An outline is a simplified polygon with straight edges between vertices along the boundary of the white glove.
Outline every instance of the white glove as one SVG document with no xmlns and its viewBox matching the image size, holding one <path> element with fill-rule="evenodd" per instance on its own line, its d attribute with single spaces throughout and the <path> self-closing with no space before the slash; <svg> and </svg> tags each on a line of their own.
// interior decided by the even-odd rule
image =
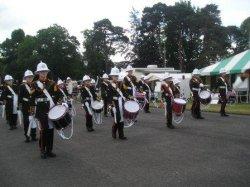
<svg viewBox="0 0 250 187">
<path fill-rule="evenodd" d="M 204 86 L 201 82 L 199 86 L 199 87 L 203 88 Z"/>
<path fill-rule="evenodd" d="M 68 108 L 68 104 L 66 103 L 62 103 L 62 105 Z"/>
</svg>

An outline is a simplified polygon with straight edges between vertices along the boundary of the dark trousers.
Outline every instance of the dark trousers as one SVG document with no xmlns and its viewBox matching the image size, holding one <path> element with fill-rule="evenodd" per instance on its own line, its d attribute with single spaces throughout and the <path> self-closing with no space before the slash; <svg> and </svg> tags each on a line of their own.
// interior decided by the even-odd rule
<svg viewBox="0 0 250 187">
<path fill-rule="evenodd" d="M 10 127 L 16 127 L 17 125 L 17 116 L 18 118 L 17 114 L 7 113 L 6 114 L 6 118 L 8 122 Z"/>
<path fill-rule="evenodd" d="M 222 115 L 225 114 L 225 106 L 226 108 L 227 100 L 226 95 L 223 94 L 221 95 L 220 96 L 221 107 L 220 112 Z"/>
<path fill-rule="evenodd" d="M 104 104 L 104 115 L 107 115 L 108 107 L 108 99 L 107 98 L 103 98 Z"/>
<path fill-rule="evenodd" d="M 114 123 L 112 127 L 112 136 L 115 137 L 116 137 L 116 134 L 118 130 L 119 139 L 120 138 L 124 137 L 124 122 L 117 122 L 119 123 Z"/>
<path fill-rule="evenodd" d="M 149 105 L 150 99 L 148 93 L 146 95 L 147 102 L 148 101 L 145 105 L 144 110 L 145 112 L 149 112 Z"/>
<path fill-rule="evenodd" d="M 93 121 L 92 117 L 93 119 L 92 115 L 88 112 L 88 110 L 86 106 L 84 106 L 85 111 L 86 115 L 85 113 L 86 122 L 86 126 L 87 130 L 89 130 L 93 129 Z"/>
<path fill-rule="evenodd" d="M 114 123 L 112 127 L 112 134 L 113 138 L 116 138 L 116 134 L 118 130 L 118 132 L 119 138 L 123 138 L 124 136 L 124 123 L 125 122 L 121 121 L 122 117 L 119 109 L 119 105 L 118 101 L 114 101 L 115 113 L 114 112 L 112 109 L 111 114 L 116 120 L 115 119 Z"/>
<path fill-rule="evenodd" d="M 47 119 L 38 119 L 40 123 L 41 130 L 40 131 L 40 136 L 39 143 L 40 151 L 43 153 L 47 152 L 48 153 L 52 152 L 53 146 L 54 133 L 54 129 L 49 129 L 48 121 L 48 117 Z"/>
<path fill-rule="evenodd" d="M 26 138 L 28 138 L 27 134 L 29 126 L 29 122 L 30 124 L 29 119 L 29 114 L 24 112 L 23 113 L 23 118 L 24 130 L 24 134 Z M 36 137 L 36 128 L 31 128 L 31 132 L 30 135 L 32 139 L 35 139 Z"/>
<path fill-rule="evenodd" d="M 201 117 L 200 101 L 198 94 L 193 94 L 193 100 L 191 110 L 192 116 L 196 118 Z"/>
<path fill-rule="evenodd" d="M 167 125 L 172 125 L 172 103 L 171 98 L 167 98 L 166 101 L 166 106 L 167 112 L 166 117 Z"/>
</svg>

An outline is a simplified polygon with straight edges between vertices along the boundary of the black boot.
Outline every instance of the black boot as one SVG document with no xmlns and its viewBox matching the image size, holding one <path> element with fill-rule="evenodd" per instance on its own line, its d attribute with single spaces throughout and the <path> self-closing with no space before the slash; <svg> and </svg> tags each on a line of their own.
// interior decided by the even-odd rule
<svg viewBox="0 0 250 187">
<path fill-rule="evenodd" d="M 174 125 L 170 124 L 167 124 L 167 127 L 171 129 L 174 129 L 175 128 Z"/>
<path fill-rule="evenodd" d="M 31 142 L 30 141 L 30 137 L 26 135 L 26 138 L 25 143 Z"/>
<path fill-rule="evenodd" d="M 56 154 L 52 152 L 47 152 L 47 156 L 52 158 L 57 156 L 56 155 Z"/>
<path fill-rule="evenodd" d="M 121 122 L 119 123 L 118 124 L 118 129 L 119 139 L 124 140 L 126 140 L 128 138 L 124 136 L 124 124 L 125 123 Z"/>
<path fill-rule="evenodd" d="M 117 128 L 117 124 L 114 123 L 112 127 L 112 138 L 115 139 L 116 139 L 116 134 Z"/>
<path fill-rule="evenodd" d="M 42 159 L 47 159 L 47 154 L 45 152 L 41 152 L 41 156 L 40 154 L 41 158 Z"/>
</svg>

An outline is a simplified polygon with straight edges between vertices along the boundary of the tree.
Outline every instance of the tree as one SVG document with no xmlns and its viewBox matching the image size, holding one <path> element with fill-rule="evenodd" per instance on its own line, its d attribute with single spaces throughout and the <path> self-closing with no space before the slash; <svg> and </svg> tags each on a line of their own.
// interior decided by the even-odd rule
<svg viewBox="0 0 250 187">
<path fill-rule="evenodd" d="M 109 71 L 112 65 L 111 56 L 124 51 L 129 40 L 127 36 L 125 36 L 124 29 L 117 26 L 113 26 L 109 19 L 104 19 L 94 23 L 94 26 L 92 30 L 85 30 L 83 33 L 84 37 L 84 41 L 83 45 L 85 50 L 84 55 L 84 59 L 87 63 L 87 68 L 90 75 L 95 76 L 100 75 L 104 73 Z"/>
<path fill-rule="evenodd" d="M 250 17 L 249 17 L 245 19 L 242 23 L 240 27 L 240 28 L 242 35 L 242 41 L 241 39 L 240 46 L 241 46 L 243 50 L 249 49 L 250 47 Z"/>
<path fill-rule="evenodd" d="M 80 78 L 84 72 L 84 68 L 81 55 L 78 50 L 80 44 L 75 36 L 70 36 L 67 30 L 60 26 L 55 24 L 55 25 L 49 27 L 45 29 L 38 30 L 36 37 L 37 44 L 37 50 L 34 52 L 37 52 L 37 57 L 48 64 L 49 68 L 53 70 L 54 77 L 66 78 L 68 76 L 75 78 Z"/>
</svg>

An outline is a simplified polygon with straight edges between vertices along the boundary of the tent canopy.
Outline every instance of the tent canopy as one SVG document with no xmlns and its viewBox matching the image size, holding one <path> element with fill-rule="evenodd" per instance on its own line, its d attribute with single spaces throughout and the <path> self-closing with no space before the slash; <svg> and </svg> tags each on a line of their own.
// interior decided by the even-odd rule
<svg viewBox="0 0 250 187">
<path fill-rule="evenodd" d="M 206 67 L 200 70 L 202 76 L 217 75 L 218 75 L 221 68 L 225 68 L 229 74 L 234 74 L 243 73 L 249 69 L 250 69 L 250 49 L 243 52 L 229 58 L 224 59 L 212 65 Z"/>
</svg>

